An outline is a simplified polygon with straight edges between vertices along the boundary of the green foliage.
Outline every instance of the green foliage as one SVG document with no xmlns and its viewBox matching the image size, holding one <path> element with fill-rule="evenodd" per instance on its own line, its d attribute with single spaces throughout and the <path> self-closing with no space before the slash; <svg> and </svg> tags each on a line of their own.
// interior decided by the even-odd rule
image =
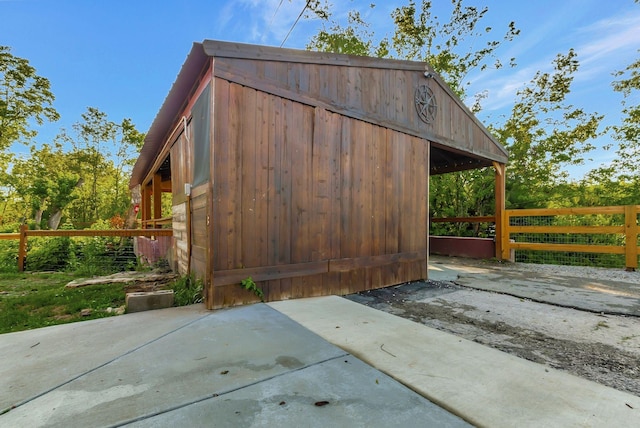
<svg viewBox="0 0 640 428">
<path fill-rule="evenodd" d="M 498 139 L 509 151 L 510 159 L 507 169 L 507 206 L 513 208 L 547 207 L 555 186 L 568 178 L 563 166 L 583 164 L 583 156 L 594 148 L 591 141 L 601 134 L 598 129 L 603 116 L 594 113 L 590 113 L 566 103 L 566 98 L 570 91 L 574 76 L 579 66 L 575 52 L 571 50 L 565 55 L 559 54 L 553 62 L 554 73 L 537 72 L 529 84 L 518 92 L 518 99 L 512 109 L 511 115 L 502 126 L 490 128 Z"/>
<path fill-rule="evenodd" d="M 488 7 L 478 8 L 474 6 L 465 6 L 463 0 L 452 0 L 451 14 L 447 22 L 441 23 L 438 18 L 432 14 L 432 2 L 423 0 L 419 9 L 415 1 L 411 0 L 407 6 L 399 7 L 391 14 L 396 28 L 391 44 L 399 58 L 426 61 L 437 71 L 457 94 L 462 96 L 469 82 L 465 82 L 467 75 L 474 69 L 484 70 L 489 67 L 501 68 L 503 65 L 495 53 L 503 43 L 513 40 L 520 32 L 511 21 L 504 35 L 499 39 L 486 40 L 493 30 L 491 27 L 483 27 L 481 23 L 488 12 Z M 511 58 L 510 64 L 515 66 L 515 59 Z"/>
<path fill-rule="evenodd" d="M 17 240 L 0 240 L 0 273 L 17 272 L 17 257 L 18 253 L 19 241 Z"/>
<path fill-rule="evenodd" d="M 174 292 L 174 306 L 182 306 L 200 303 L 203 301 L 203 282 L 192 275 L 185 275 L 177 279 L 171 287 Z"/>
<path fill-rule="evenodd" d="M 63 128 L 53 143 L 32 147 L 29 156 L 20 157 L 0 151 L 0 222 L 15 222 L 32 224 L 37 228 L 55 229 L 66 220 L 83 225 L 90 224 L 99 219 L 108 219 L 117 214 L 125 214 L 130 207 L 128 181 L 131 169 L 144 140 L 144 135 L 137 130 L 131 120 L 127 118 L 118 123 L 110 120 L 105 113 L 96 108 L 89 107 L 69 133 Z M 7 168 L 11 170 L 11 174 L 6 173 Z"/>
<path fill-rule="evenodd" d="M 37 228 L 41 228 L 46 224 L 52 229 L 56 229 L 62 217 L 63 210 L 74 200 L 78 197 L 77 189 L 81 182 L 79 175 L 69 169 L 70 160 L 68 154 L 64 153 L 60 144 L 52 146 L 44 144 L 39 150 L 32 146 L 30 157 L 25 159 L 15 159 L 10 180 L 11 185 L 22 198 L 26 206 L 30 207 L 30 213 L 35 223 Z"/>
<path fill-rule="evenodd" d="M 604 165 L 592 172 L 589 178 L 603 184 L 609 190 L 615 189 L 620 184 L 624 185 L 627 190 L 626 195 L 636 202 L 640 199 L 640 170 L 637 165 L 640 158 L 640 104 L 637 96 L 640 89 L 640 59 L 637 59 L 623 70 L 615 74 L 620 80 L 613 81 L 613 89 L 623 95 L 622 106 L 623 117 L 621 123 L 610 127 L 612 137 L 618 144 L 615 158 L 609 165 Z"/>
<path fill-rule="evenodd" d="M 57 112 L 52 106 L 55 97 L 50 88 L 49 80 L 38 75 L 34 67 L 30 65 L 28 60 L 14 56 L 11 52 L 11 48 L 7 46 L 0 46 L 0 151 L 4 151 L 15 142 L 27 142 L 36 135 L 36 131 L 30 129 L 31 121 L 41 125 L 45 120 L 54 121 L 58 120 L 59 116 Z"/>
<path fill-rule="evenodd" d="M 124 271 L 137 270 L 140 266 L 133 250 L 133 239 L 129 237 L 105 236 L 95 236 L 93 237 L 46 237 L 28 238 L 27 245 L 26 271 L 65 271 L 74 272 L 79 275 L 86 276 L 105 275 Z M 108 221 L 99 221 L 91 227 L 96 230 L 106 230 L 110 229 Z M 68 229 L 69 224 L 63 226 Z"/>
<path fill-rule="evenodd" d="M 130 169 L 135 159 L 144 136 L 136 130 L 130 119 L 124 119 L 120 125 L 108 119 L 107 114 L 94 107 L 90 107 L 82 115 L 82 120 L 73 125 L 73 133 L 62 132 L 57 138 L 73 146 L 73 151 L 69 154 L 71 169 L 81 177 L 83 184 L 78 190 L 78 197 L 71 207 L 72 216 L 83 222 L 88 222 L 98 219 L 106 219 L 116 214 L 126 212 L 129 205 L 127 182 Z"/>
<path fill-rule="evenodd" d="M 253 293 L 262 301 L 264 301 L 264 293 L 262 289 L 258 287 L 251 277 L 246 278 L 241 281 L 241 286 L 245 289 L 252 292 Z"/>
<path fill-rule="evenodd" d="M 494 168 L 489 168 L 480 169 L 430 176 L 429 209 L 431 218 L 454 217 L 467 217 L 493 215 L 495 209 L 494 182 Z M 430 223 L 430 234 L 442 236 L 459 236 L 492 237 L 494 232 L 490 224 L 474 223 Z"/>
<path fill-rule="evenodd" d="M 414 0 L 410 0 L 407 5 L 394 9 L 391 15 L 395 29 L 392 39 L 384 37 L 374 42 L 374 34 L 369 31 L 369 25 L 357 10 L 350 11 L 347 16 L 347 22 L 345 26 L 332 16 L 328 7 L 315 9 L 316 15 L 327 23 L 311 40 L 307 46 L 308 49 L 320 51 L 424 61 L 429 63 L 444 79 L 458 95 L 463 95 L 468 84 L 465 80 L 469 73 L 476 69 L 483 70 L 489 67 L 499 68 L 503 66 L 495 53 L 498 48 L 518 35 L 519 31 L 512 21 L 503 36 L 497 39 L 489 39 L 493 30 L 490 26 L 482 28 L 481 22 L 488 12 L 487 6 L 481 9 L 471 6 L 465 6 L 463 0 L 452 0 L 451 14 L 447 22 L 441 23 L 438 18 L 432 14 L 432 2 L 423 0 L 419 7 Z M 515 59 L 510 59 L 510 65 L 515 65 Z"/>
<path fill-rule="evenodd" d="M 307 45 L 307 49 L 311 50 L 338 53 L 365 56 L 385 57 L 389 54 L 388 49 L 388 42 L 384 40 L 374 47 L 374 43 L 371 39 L 373 35 L 368 29 L 370 25 L 364 21 L 358 11 L 349 11 L 347 19 L 347 25 L 343 26 L 337 22 L 333 22 L 328 30 L 325 25 L 311 40 Z"/>
<path fill-rule="evenodd" d="M 73 132 L 61 131 L 54 143 L 31 147 L 29 156 L 22 158 L 0 152 L 0 167 L 12 164 L 11 175 L 0 168 L 0 207 L 2 214 L 0 221 L 16 221 L 31 223 L 37 228 L 56 229 L 60 223 L 69 220 L 76 224 L 90 224 L 99 219 L 107 219 L 127 212 L 130 206 L 128 182 L 130 172 L 144 139 L 144 134 L 138 132 L 130 119 L 125 119 L 118 123 L 109 120 L 106 114 L 91 106 L 82 116 L 82 120 L 74 125 Z M 71 145 L 72 151 L 65 151 Z"/>
<path fill-rule="evenodd" d="M 0 334 L 66 323 L 112 316 L 106 309 L 123 306 L 125 302 L 125 294 L 121 284 L 98 285 L 73 289 L 63 288 L 75 276 L 65 273 L 57 273 L 37 274 L 21 273 L 19 274 L 0 274 Z M 84 309 L 91 309 L 91 314 L 83 316 L 79 313 Z"/>
<path fill-rule="evenodd" d="M 25 267 L 27 271 L 62 271 L 67 269 L 72 247 L 70 238 L 66 237 L 53 237 L 49 238 L 31 238 L 27 241 L 28 245 L 27 256 Z"/>
</svg>

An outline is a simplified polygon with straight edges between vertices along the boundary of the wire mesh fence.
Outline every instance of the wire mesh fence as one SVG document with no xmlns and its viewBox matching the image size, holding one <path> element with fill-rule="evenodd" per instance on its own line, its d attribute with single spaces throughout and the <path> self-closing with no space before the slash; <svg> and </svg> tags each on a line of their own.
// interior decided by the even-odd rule
<svg viewBox="0 0 640 428">
<path fill-rule="evenodd" d="M 137 269 L 138 259 L 133 250 L 133 238 L 129 237 L 39 237 L 31 238 L 27 241 L 26 256 L 24 262 L 25 271 L 72 271 L 85 276 L 102 275 Z M 18 272 L 18 241 L 2 240 L 0 244 L 0 272 Z"/>
<path fill-rule="evenodd" d="M 628 206 L 546 209 L 529 209 L 507 210 L 501 232 L 495 229 L 495 218 L 479 217 L 435 218 L 430 221 L 430 235 L 435 236 L 467 236 L 493 238 L 495 242 L 500 244 L 501 259 L 511 259 L 517 262 L 547 264 L 605 267 L 635 269 L 639 266 L 638 256 L 640 245 L 639 225 L 640 205 Z"/>
<path fill-rule="evenodd" d="M 84 276 L 106 275 L 118 272 L 135 270 L 141 267 L 144 255 L 137 254 L 134 250 L 134 236 L 147 236 L 157 234 L 167 235 L 171 234 L 171 230 L 165 229 L 161 231 L 148 230 L 58 231 L 28 231 L 22 234 L 13 234 L 0 236 L 0 273 L 16 272 L 23 270 L 34 272 L 51 271 L 68 271 Z M 27 236 L 27 234 L 36 234 L 36 236 Z M 55 236 L 47 236 L 48 232 Z"/>
<path fill-rule="evenodd" d="M 627 246 L 627 239 L 634 239 L 636 248 L 640 245 L 638 235 L 634 231 L 638 223 L 637 212 L 630 218 L 624 207 L 601 207 L 589 209 L 578 209 L 574 212 L 570 209 L 546 210 L 508 210 L 508 233 L 515 249 L 515 262 L 619 268 L 630 267 L 629 250 L 633 245 Z M 538 212 L 548 212 L 548 215 L 539 215 Z M 636 255 L 635 267 L 639 263 Z"/>
</svg>

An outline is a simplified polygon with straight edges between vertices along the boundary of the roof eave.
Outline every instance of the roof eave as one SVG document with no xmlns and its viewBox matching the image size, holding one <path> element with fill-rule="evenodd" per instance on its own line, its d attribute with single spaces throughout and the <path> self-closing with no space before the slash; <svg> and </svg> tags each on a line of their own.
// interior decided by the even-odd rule
<svg viewBox="0 0 640 428">
<path fill-rule="evenodd" d="M 193 43 L 192 48 L 185 61 L 160 109 L 147 133 L 138 158 L 133 168 L 129 186 L 132 188 L 142 183 L 149 169 L 162 149 L 164 141 L 174 122 L 175 117 L 179 114 L 186 98 L 192 89 L 193 85 L 209 58 L 205 52 L 201 43 Z"/>
</svg>

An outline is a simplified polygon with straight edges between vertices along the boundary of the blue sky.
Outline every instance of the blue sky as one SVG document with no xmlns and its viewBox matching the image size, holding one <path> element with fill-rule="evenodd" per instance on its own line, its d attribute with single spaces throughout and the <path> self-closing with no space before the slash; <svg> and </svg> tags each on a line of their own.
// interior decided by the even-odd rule
<svg viewBox="0 0 640 428">
<path fill-rule="evenodd" d="M 159 109 L 194 41 L 213 39 L 279 46 L 304 6 L 305 0 L 170 0 L 164 1 L 108 0 L 0 0 L 0 44 L 10 46 L 14 55 L 28 59 L 40 75 L 49 78 L 56 100 L 54 105 L 61 115 L 61 120 L 38 128 L 37 143 L 49 143 L 62 128 L 70 129 L 87 107 L 96 107 L 105 112 L 115 122 L 129 116 L 141 131 L 146 132 Z M 547 71 L 557 53 L 575 48 L 581 65 L 571 99 L 574 104 L 606 115 L 606 123 L 615 123 L 619 118 L 621 96 L 611 91 L 612 72 L 622 69 L 640 55 L 640 6 L 632 0 L 544 0 L 528 1 L 502 0 L 466 0 L 465 5 L 488 6 L 489 12 L 483 26 L 493 26 L 496 35 L 503 33 L 510 21 L 515 21 L 522 34 L 498 52 L 506 60 L 515 56 L 519 65 L 516 69 L 489 70 L 470 74 L 471 92 L 489 91 L 480 118 L 486 123 L 497 122 L 509 109 L 515 98 L 515 91 L 531 79 L 537 70 Z M 408 1 L 381 0 L 373 10 L 368 6 L 372 1 L 334 1 L 336 16 L 352 8 L 360 9 L 376 35 L 392 35 L 390 16 L 391 9 Z M 301 20 L 285 44 L 289 48 L 303 48 L 320 26 L 320 22 Z M 611 159 L 614 154 L 598 150 L 584 167 L 570 170 L 577 179 L 591 167 Z M 435 13 L 443 21 L 448 18 L 449 0 L 433 0 Z M 610 140 L 603 138 L 597 144 L 606 145 Z M 26 148 L 15 147 L 17 152 L 27 152 Z"/>
</svg>

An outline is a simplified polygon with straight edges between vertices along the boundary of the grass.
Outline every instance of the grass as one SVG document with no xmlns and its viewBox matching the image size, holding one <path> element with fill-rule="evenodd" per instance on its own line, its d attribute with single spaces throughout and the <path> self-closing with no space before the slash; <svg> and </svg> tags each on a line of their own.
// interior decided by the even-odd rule
<svg viewBox="0 0 640 428">
<path fill-rule="evenodd" d="M 10 273 L 0 274 L 0 333 L 13 332 L 79 321 L 101 318 L 114 315 L 106 312 L 107 307 L 118 307 L 125 304 L 125 295 L 122 284 L 112 284 L 91 286 L 73 289 L 64 289 L 65 284 L 77 277 L 75 274 L 58 273 Z M 81 316 L 82 309 L 91 309 L 91 314 L 87 316 Z"/>
</svg>

